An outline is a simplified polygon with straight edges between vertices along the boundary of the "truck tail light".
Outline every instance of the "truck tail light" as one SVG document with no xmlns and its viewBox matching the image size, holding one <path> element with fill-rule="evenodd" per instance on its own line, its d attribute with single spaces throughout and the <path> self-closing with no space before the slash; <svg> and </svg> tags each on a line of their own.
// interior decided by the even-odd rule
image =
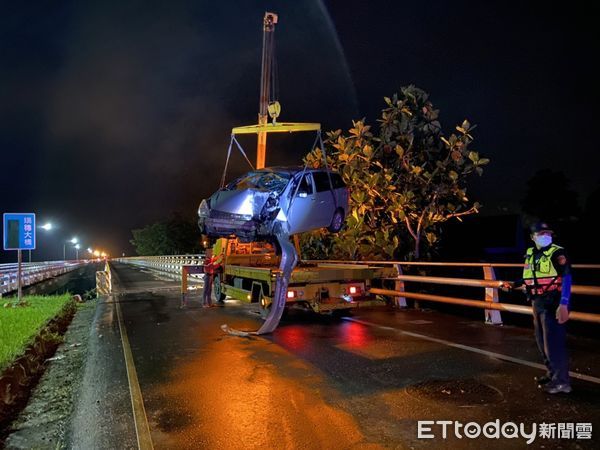
<svg viewBox="0 0 600 450">
<path fill-rule="evenodd" d="M 288 290 L 287 293 L 287 297 L 288 299 L 292 299 L 296 298 L 296 292 L 292 290 Z"/>
<path fill-rule="evenodd" d="M 350 296 L 354 297 L 363 295 L 364 291 L 364 286 L 358 283 L 356 284 L 347 285 L 345 289 L 345 293 Z"/>
</svg>

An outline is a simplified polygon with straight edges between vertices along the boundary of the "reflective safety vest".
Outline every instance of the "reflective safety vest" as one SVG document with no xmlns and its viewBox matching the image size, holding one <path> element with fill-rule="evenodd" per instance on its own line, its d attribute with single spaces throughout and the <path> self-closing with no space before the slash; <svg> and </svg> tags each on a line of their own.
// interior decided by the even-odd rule
<svg viewBox="0 0 600 450">
<path fill-rule="evenodd" d="M 207 259 L 204 264 L 204 273 L 209 274 L 216 274 L 220 272 L 221 266 L 220 258 L 218 256 L 214 256 Z"/>
<path fill-rule="evenodd" d="M 528 249 L 525 258 L 525 266 L 523 272 L 523 278 L 528 292 L 532 295 L 542 295 L 546 293 L 561 289 L 562 285 L 562 277 L 558 273 L 552 261 L 552 255 L 558 250 L 563 248 L 552 243 L 547 249 L 543 251 L 536 263 L 536 258 L 533 247 Z"/>
</svg>

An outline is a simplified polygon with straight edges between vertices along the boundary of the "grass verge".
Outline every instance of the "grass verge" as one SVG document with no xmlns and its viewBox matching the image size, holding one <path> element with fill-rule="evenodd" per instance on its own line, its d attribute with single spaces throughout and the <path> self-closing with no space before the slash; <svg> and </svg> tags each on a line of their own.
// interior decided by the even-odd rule
<svg viewBox="0 0 600 450">
<path fill-rule="evenodd" d="M 56 316 L 69 301 L 72 296 L 68 294 L 57 296 L 29 296 L 25 298 L 27 306 L 12 307 L 12 303 L 8 303 L 9 307 L 4 307 L 4 299 L 0 309 L 0 373 L 17 357 L 23 353 L 28 345 L 31 344 L 40 331 L 50 320 Z"/>
</svg>

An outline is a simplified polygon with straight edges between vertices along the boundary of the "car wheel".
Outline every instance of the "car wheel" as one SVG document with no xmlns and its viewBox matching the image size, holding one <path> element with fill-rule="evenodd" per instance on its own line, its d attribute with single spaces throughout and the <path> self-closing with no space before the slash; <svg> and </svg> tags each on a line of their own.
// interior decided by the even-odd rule
<svg viewBox="0 0 600 450">
<path fill-rule="evenodd" d="M 343 225 L 344 221 L 344 214 L 342 210 L 341 209 L 337 209 L 334 214 L 330 225 L 328 228 L 328 231 L 335 233 L 339 232 L 341 229 Z"/>
<path fill-rule="evenodd" d="M 222 286 L 219 275 L 215 275 L 213 281 L 213 289 L 214 296 L 217 302 L 222 303 L 226 297 L 224 293 L 223 292 Z"/>
</svg>

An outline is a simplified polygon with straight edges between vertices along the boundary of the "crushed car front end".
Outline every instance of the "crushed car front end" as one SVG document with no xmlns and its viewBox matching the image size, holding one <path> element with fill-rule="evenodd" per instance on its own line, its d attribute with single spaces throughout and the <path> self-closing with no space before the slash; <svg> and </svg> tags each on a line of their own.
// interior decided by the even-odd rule
<svg viewBox="0 0 600 450">
<path fill-rule="evenodd" d="M 209 199 L 203 200 L 198 209 L 199 226 L 203 234 L 213 237 L 225 237 L 236 236 L 242 241 L 251 241 L 271 237 L 274 222 L 281 207 L 281 202 L 291 177 L 290 173 L 280 173 L 266 170 L 252 172 L 236 180 L 214 194 Z"/>
</svg>

